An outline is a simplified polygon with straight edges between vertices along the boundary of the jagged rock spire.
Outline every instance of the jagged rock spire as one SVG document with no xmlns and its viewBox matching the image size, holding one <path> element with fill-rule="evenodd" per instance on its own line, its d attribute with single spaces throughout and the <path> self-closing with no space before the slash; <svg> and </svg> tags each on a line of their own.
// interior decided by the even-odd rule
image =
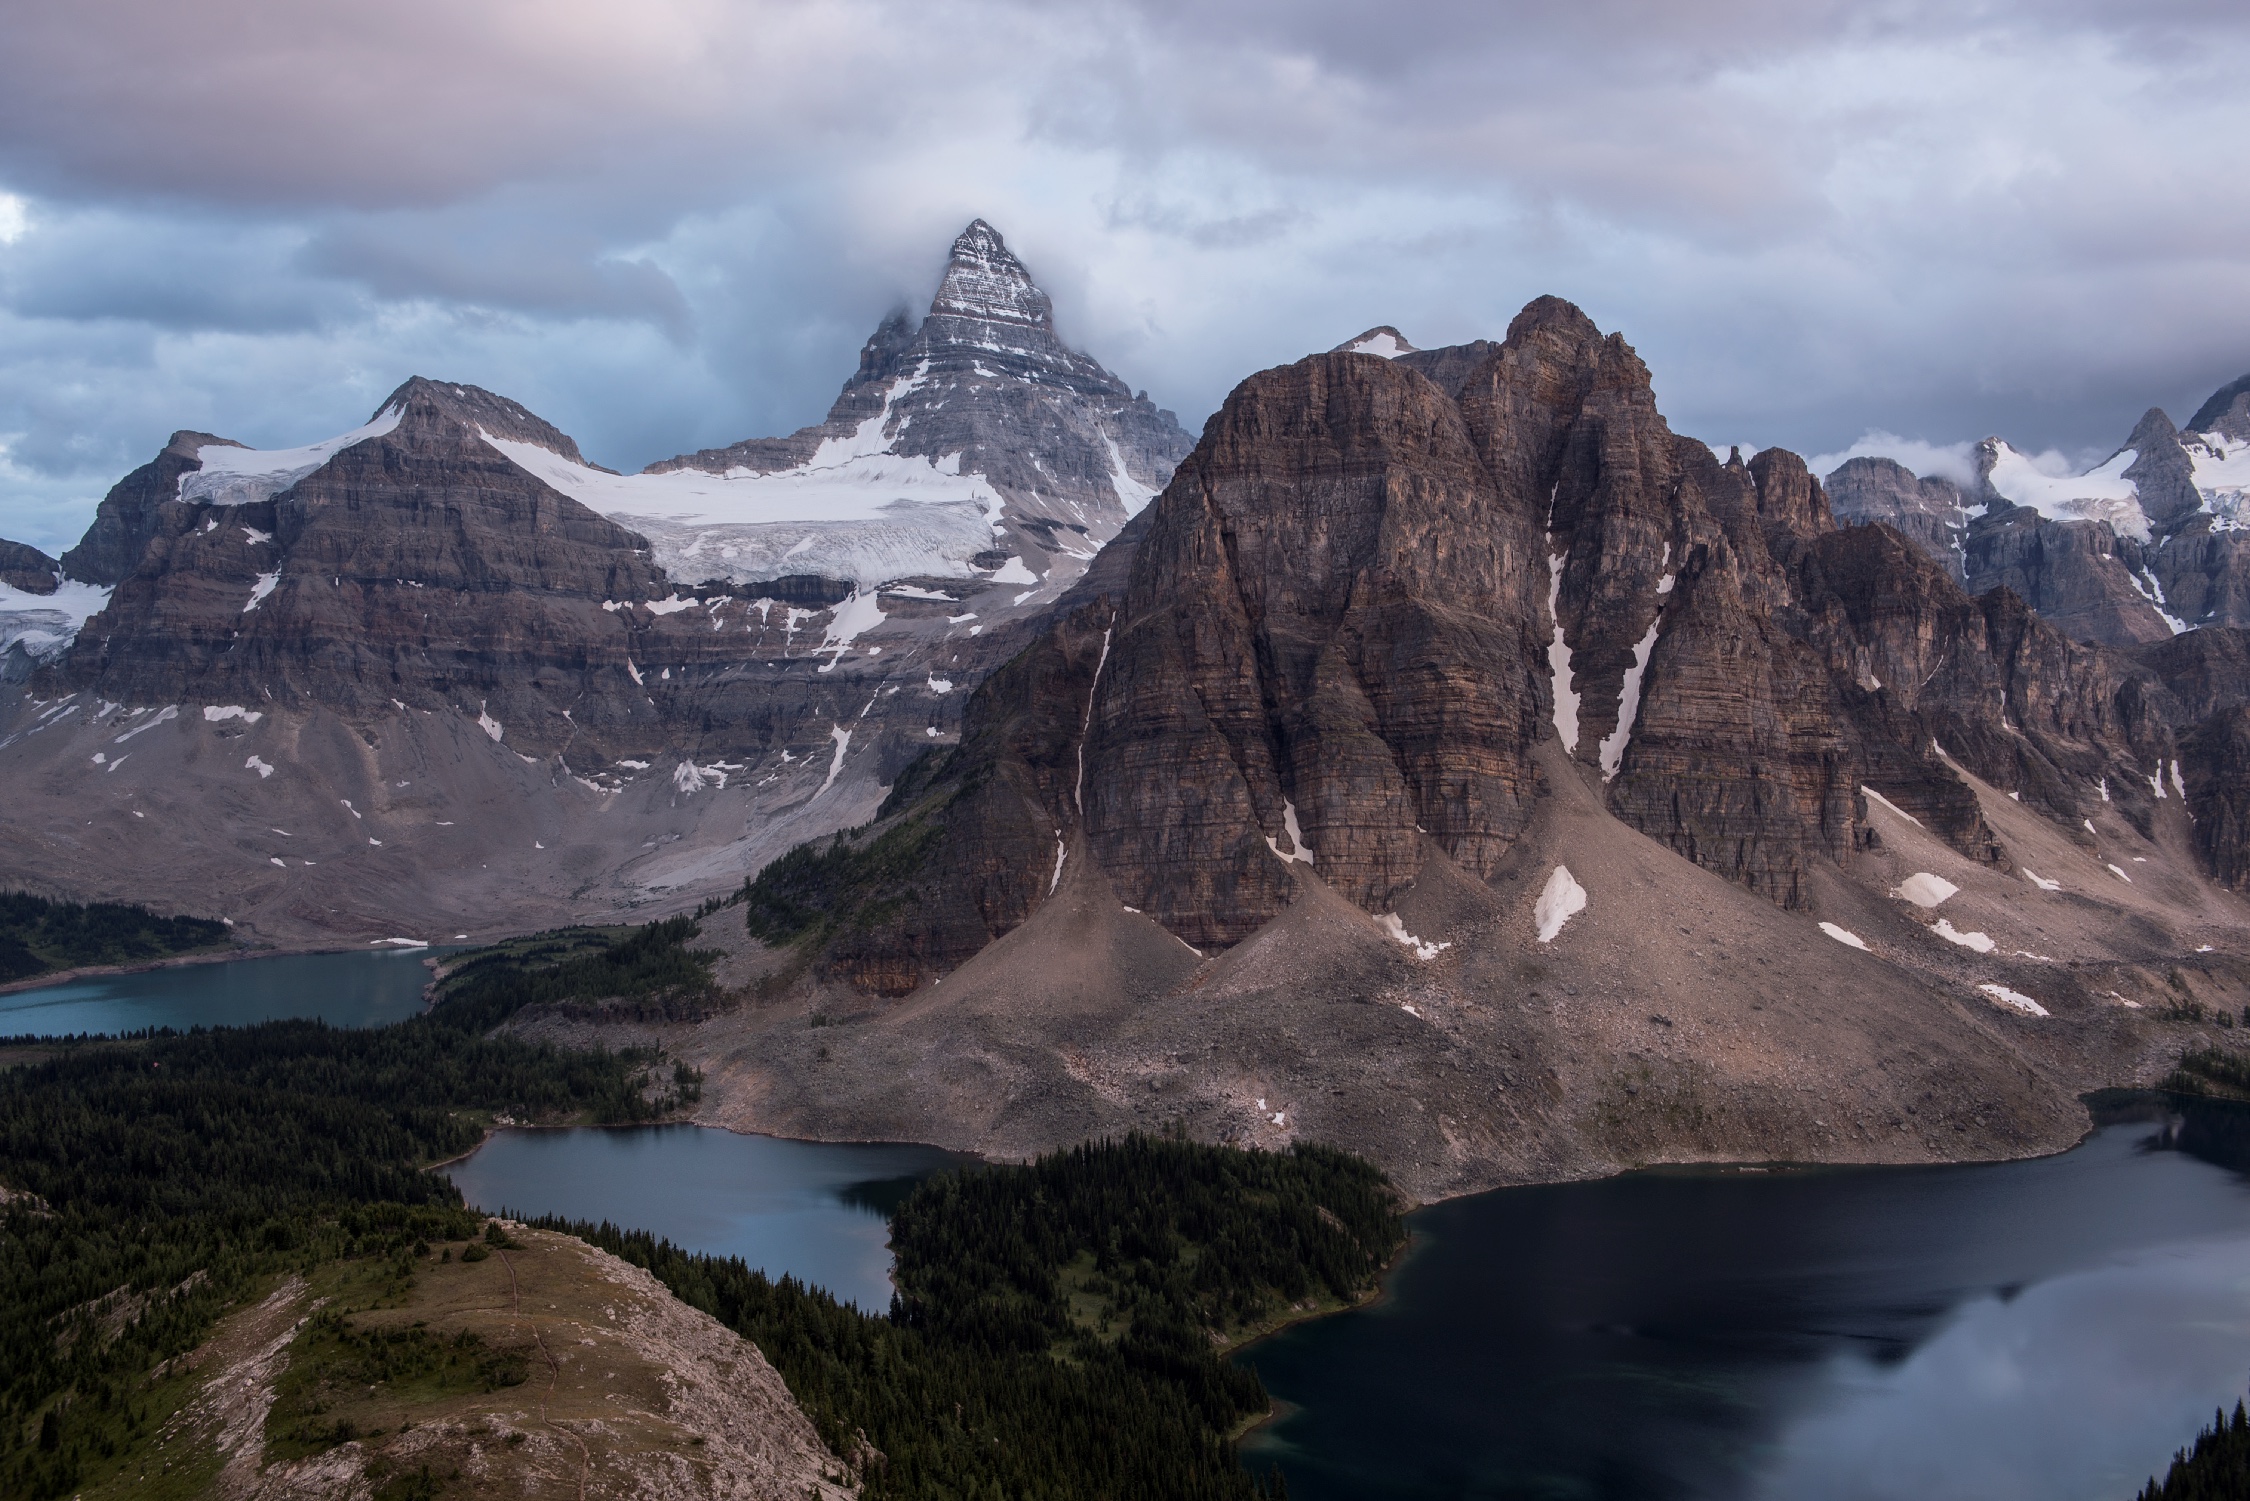
<svg viewBox="0 0 2250 1501">
<path fill-rule="evenodd" d="M 942 326 L 956 319 L 970 324 L 1001 325 L 1032 332 L 1046 340 L 1053 337 L 1052 305 L 1047 295 L 1035 284 L 1023 263 L 1008 249 L 1001 234 L 981 218 L 973 221 L 953 243 L 944 277 L 930 307 L 930 319 L 940 327 L 925 329 L 925 333 L 943 336 L 957 332 Z"/>
</svg>

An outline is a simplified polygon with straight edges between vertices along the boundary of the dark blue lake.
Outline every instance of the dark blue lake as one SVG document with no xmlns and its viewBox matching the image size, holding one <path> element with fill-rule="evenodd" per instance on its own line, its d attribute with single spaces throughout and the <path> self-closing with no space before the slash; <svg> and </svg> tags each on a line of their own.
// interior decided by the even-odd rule
<svg viewBox="0 0 2250 1501">
<path fill-rule="evenodd" d="M 1650 1172 L 1590 1183 L 1510 1190 L 1435 1205 L 1410 1218 L 1416 1241 L 1378 1306 L 1290 1330 L 1243 1355 L 1287 1407 L 1243 1447 L 1254 1470 L 1280 1465 L 1295 1501 L 1522 1498 L 1618 1501 L 2127 1501 L 2250 1377 L 2250 1179 L 2157 1143 L 2157 1126 L 2111 1125 L 2068 1154 L 2028 1163 L 1930 1169 Z"/>
<path fill-rule="evenodd" d="M 445 1170 L 474 1207 L 534 1216 L 550 1214 L 647 1230 L 687 1250 L 740 1258 L 771 1276 L 792 1275 L 874 1313 L 887 1311 L 891 1297 L 887 1215 L 920 1179 L 977 1160 L 937 1148 L 915 1144 L 821 1143 L 751 1135 L 686 1125 L 623 1128 L 516 1129 L 499 1131 L 476 1153 Z"/>
<path fill-rule="evenodd" d="M 407 1019 L 423 1010 L 421 993 L 431 974 L 421 961 L 427 956 L 454 950 L 384 948 L 360 952 L 272 956 L 86 978 L 35 989 L 0 994 L 0 1036 L 115 1034 L 152 1027 L 239 1026 L 283 1018 L 316 1018 L 344 1028 L 378 1026 Z"/>
</svg>

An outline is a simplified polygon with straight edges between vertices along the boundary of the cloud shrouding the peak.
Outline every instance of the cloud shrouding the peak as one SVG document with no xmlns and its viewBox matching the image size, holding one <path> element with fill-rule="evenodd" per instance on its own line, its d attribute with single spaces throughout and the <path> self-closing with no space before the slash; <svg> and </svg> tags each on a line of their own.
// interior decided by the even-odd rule
<svg viewBox="0 0 2250 1501">
<path fill-rule="evenodd" d="M 1682 431 L 1841 455 L 1891 433 L 1935 470 L 1991 430 L 2027 447 L 2106 452 L 2152 402 L 2180 415 L 2250 361 L 2250 202 L 2226 187 L 2249 114 L 2250 16 L 2216 3 L 1825 3 L 1346 4 L 1339 0 L 1162 0 L 1052 8 L 1022 0 L 644 0 L 405 0 L 380 8 L 221 0 L 186 8 L 141 0 L 0 4 L 0 534 L 67 546 L 104 488 L 182 425 L 283 445 L 346 429 L 408 373 L 487 384 L 531 405 L 616 468 L 815 419 L 887 307 L 927 299 L 946 242 L 973 215 L 992 219 L 1055 294 L 1065 335 L 1195 423 L 1241 375 L 1390 322 L 1422 346 L 1496 334 L 1532 295 L 1567 295 L 1639 348 Z"/>
</svg>

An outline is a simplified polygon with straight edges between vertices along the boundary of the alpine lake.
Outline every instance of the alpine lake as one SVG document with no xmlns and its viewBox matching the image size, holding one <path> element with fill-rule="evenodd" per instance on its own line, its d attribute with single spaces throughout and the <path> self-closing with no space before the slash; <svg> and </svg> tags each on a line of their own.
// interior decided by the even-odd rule
<svg viewBox="0 0 2250 1501">
<path fill-rule="evenodd" d="M 1292 1327 L 1239 1353 L 1276 1398 L 1276 1416 L 1243 1441 L 1251 1468 L 1281 1470 L 1296 1501 L 1522 1498 L 1526 1501 L 2125 1501 L 2250 1380 L 2250 1135 L 2250 1112 L 2215 1105 L 2173 1114 L 2152 1100 L 2118 1098 L 2077 1149 L 2039 1161 L 1929 1168 L 1725 1167 L 1651 1170 L 1590 1182 L 1501 1190 L 1428 1206 L 1409 1217 L 1412 1243 L 1372 1305 Z M 502 1131 L 444 1171 L 480 1209 L 611 1221 L 818 1286 L 873 1312 L 889 1304 L 886 1215 L 919 1180 L 974 1160 L 918 1144 L 805 1142 L 673 1126 Z M 426 950 L 263 958 L 100 977 L 0 995 L 0 1034 L 112 1033 L 314 1016 L 341 1026 L 385 1025 L 419 1012 Z"/>
</svg>

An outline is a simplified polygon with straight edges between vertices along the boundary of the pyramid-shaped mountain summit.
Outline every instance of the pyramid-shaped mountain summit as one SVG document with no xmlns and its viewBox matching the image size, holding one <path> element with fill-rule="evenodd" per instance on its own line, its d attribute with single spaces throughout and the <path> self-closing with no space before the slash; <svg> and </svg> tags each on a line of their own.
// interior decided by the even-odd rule
<svg viewBox="0 0 2250 1501">
<path fill-rule="evenodd" d="M 970 558 L 1042 601 L 1053 598 L 1162 486 L 1193 444 L 1172 413 L 1159 409 L 1092 358 L 1068 347 L 1055 332 L 1051 300 L 993 226 L 978 218 L 955 239 L 936 295 L 918 324 L 902 308 L 877 327 L 825 421 L 784 437 L 750 440 L 652 465 L 650 474 L 697 471 L 739 479 L 766 478 L 826 489 L 845 486 L 978 507 L 966 535 L 981 544 L 961 555 L 962 537 L 937 541 L 945 571 Z M 652 510 L 630 521 L 650 534 L 662 562 L 678 535 Z M 823 564 L 832 576 L 857 577 L 871 570 L 840 551 Z M 883 518 L 892 524 L 935 526 L 936 515 L 893 508 Z M 723 511 L 715 506 L 687 535 L 704 535 L 707 556 Z M 728 574 L 742 580 L 766 564 L 744 549 Z"/>
</svg>

